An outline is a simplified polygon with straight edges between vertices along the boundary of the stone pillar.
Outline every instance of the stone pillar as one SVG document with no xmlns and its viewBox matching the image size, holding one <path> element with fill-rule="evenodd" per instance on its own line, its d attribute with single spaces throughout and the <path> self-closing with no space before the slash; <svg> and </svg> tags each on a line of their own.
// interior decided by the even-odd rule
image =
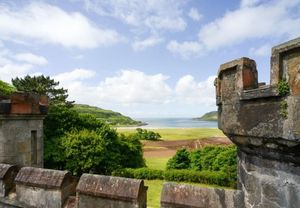
<svg viewBox="0 0 300 208">
<path fill-rule="evenodd" d="M 242 191 L 244 195 L 244 206 L 261 208 L 266 207 L 300 207 L 300 39 L 296 39 L 272 48 L 271 69 L 271 85 L 257 85 L 257 76 L 255 70 L 249 70 L 245 73 L 247 63 L 243 58 L 221 65 L 218 77 L 215 82 L 217 93 L 217 101 L 219 116 L 219 128 L 238 146 L 238 189 Z M 279 83 L 290 90 L 284 93 L 278 89 Z M 251 66 L 255 66 L 252 60 Z"/>
<path fill-rule="evenodd" d="M 15 93 L 8 97 L 0 97 L 0 163 L 7 163 L 22 166 L 26 166 L 43 167 L 43 120 L 47 112 L 48 101 L 46 97 L 28 93 Z"/>
</svg>

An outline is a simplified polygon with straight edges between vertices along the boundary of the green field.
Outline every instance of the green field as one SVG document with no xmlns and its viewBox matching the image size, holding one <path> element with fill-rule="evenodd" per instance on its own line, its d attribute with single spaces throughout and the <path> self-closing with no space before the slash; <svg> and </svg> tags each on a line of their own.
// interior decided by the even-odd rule
<svg viewBox="0 0 300 208">
<path fill-rule="evenodd" d="M 165 129 L 146 129 L 156 132 L 160 134 L 162 138 L 160 139 L 165 140 L 181 140 L 196 139 L 212 137 L 224 137 L 224 135 L 221 130 L 220 130 L 216 128 L 167 128 Z M 135 132 L 135 129 L 118 128 L 117 131 L 126 135 L 130 134 Z"/>
<path fill-rule="evenodd" d="M 167 161 L 172 157 L 162 157 L 156 158 L 156 157 L 154 158 L 145 158 L 147 167 L 151 169 L 165 170 L 166 168 Z"/>
<path fill-rule="evenodd" d="M 150 208 L 156 208 L 160 207 L 160 201 L 162 188 L 165 181 L 161 180 L 144 180 L 146 186 L 148 186 L 147 197 L 147 207 Z M 218 186 L 204 184 L 190 183 L 178 183 L 181 184 L 189 184 L 197 186 L 206 187 L 220 187 Z"/>
</svg>

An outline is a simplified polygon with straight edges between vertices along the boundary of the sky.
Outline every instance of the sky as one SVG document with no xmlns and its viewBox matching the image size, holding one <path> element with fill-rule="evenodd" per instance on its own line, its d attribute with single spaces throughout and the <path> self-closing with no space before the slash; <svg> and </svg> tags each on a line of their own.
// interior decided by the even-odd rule
<svg viewBox="0 0 300 208">
<path fill-rule="evenodd" d="M 9 82 L 16 77 L 31 76 L 44 74 L 60 82 L 60 86 L 68 89 L 69 99 L 82 104 L 87 104 L 117 111 L 134 118 L 153 117 L 197 117 L 209 111 L 216 110 L 214 80 L 221 64 L 241 57 L 248 57 L 256 60 L 260 82 L 269 82 L 271 47 L 299 36 L 300 32 L 300 0 L 232 0 L 228 1 L 212 0 L 57 0 L 42 1 L 18 0 L 0 0 L 0 79 Z"/>
</svg>

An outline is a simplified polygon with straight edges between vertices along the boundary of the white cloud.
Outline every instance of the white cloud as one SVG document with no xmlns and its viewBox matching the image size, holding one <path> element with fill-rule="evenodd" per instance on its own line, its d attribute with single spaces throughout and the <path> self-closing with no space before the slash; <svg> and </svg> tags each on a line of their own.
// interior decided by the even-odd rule
<svg viewBox="0 0 300 208">
<path fill-rule="evenodd" d="M 140 51 L 150 47 L 152 47 L 161 43 L 162 41 L 163 43 L 163 39 L 162 38 L 154 37 L 149 37 L 149 38 L 142 40 L 138 40 L 134 41 L 133 45 L 132 43 L 132 48 L 136 51 Z"/>
<path fill-rule="evenodd" d="M 186 27 L 186 23 L 182 17 L 182 9 L 181 9 L 184 4 L 184 2 L 176 0 L 149 0 L 145 1 L 137 0 L 100 0 L 102 1 L 94 0 L 84 0 L 87 10 L 93 11 L 102 16 L 108 16 L 113 17 L 120 20 L 126 24 L 130 25 L 134 27 L 140 27 L 145 28 L 155 33 L 161 30 L 172 31 L 183 31 Z"/>
<path fill-rule="evenodd" d="M 54 76 L 54 79 L 59 81 L 63 83 L 76 81 L 80 80 L 84 80 L 92 77 L 95 76 L 96 72 L 91 70 L 79 68 L 80 69 L 74 69 L 74 70 L 70 72 L 66 72 L 58 74 L 59 75 Z"/>
<path fill-rule="evenodd" d="M 8 63 L 10 64 L 1 65 L 0 63 L 0 80 L 7 81 L 5 82 L 10 82 L 12 78 L 18 77 L 22 77 L 28 74 L 32 70 L 33 66 L 29 64 L 18 64 Z"/>
<path fill-rule="evenodd" d="M 199 55 L 200 50 L 203 54 L 210 51 L 239 44 L 252 39 L 279 39 L 283 41 L 299 36 L 300 32 L 300 16 L 298 8 L 300 7 L 300 0 L 292 0 L 288 1 L 282 0 L 270 0 L 266 1 L 256 0 L 242 0 L 239 8 L 233 11 L 226 12 L 223 17 L 217 19 L 201 27 L 198 35 L 198 39 L 193 41 L 185 41 L 181 43 L 176 41 L 171 41 L 167 47 L 171 52 L 179 54 L 185 58 L 194 55 Z M 256 52 L 262 54 L 266 52 L 267 48 L 262 48 Z M 184 52 L 186 49 L 187 53 Z"/>
<path fill-rule="evenodd" d="M 261 2 L 261 0 L 241 0 L 241 5 L 240 3 L 241 7 L 249 7 L 254 6 Z"/>
<path fill-rule="evenodd" d="M 169 78 L 161 74 L 148 75 L 140 71 L 134 70 L 123 70 L 115 76 L 106 78 L 98 84 L 91 85 L 84 81 L 94 76 L 94 71 L 79 69 L 67 72 L 54 76 L 54 79 L 60 81 L 62 87 L 69 89 L 68 90 L 71 100 L 75 100 L 79 103 L 86 103 L 94 105 L 100 105 L 106 103 L 119 104 L 124 105 L 131 104 L 135 104 L 166 103 L 170 97 L 172 92 L 170 88 L 165 81 Z"/>
<path fill-rule="evenodd" d="M 251 48 L 249 53 L 252 55 L 257 56 L 270 56 L 271 54 L 271 46 L 267 44 L 265 45 L 260 46 L 262 47 L 256 48 Z"/>
<path fill-rule="evenodd" d="M 203 15 L 198 12 L 197 8 L 191 8 L 188 14 L 189 17 L 195 21 L 200 21 L 202 19 Z"/>
<path fill-rule="evenodd" d="M 121 73 L 114 77 L 110 77 L 101 82 L 97 88 L 99 95 L 98 95 L 101 100 L 106 101 L 128 103 L 163 103 L 167 102 L 171 94 L 171 90 L 169 86 L 164 82 L 169 78 L 161 74 L 152 75 L 148 75 L 140 71 L 134 70 L 122 70 Z"/>
<path fill-rule="evenodd" d="M 19 61 L 23 61 L 29 63 L 29 64 L 40 65 L 44 65 L 48 63 L 47 59 L 45 57 L 37 55 L 30 53 L 19 53 L 15 55 L 14 58 Z"/>
<path fill-rule="evenodd" d="M 179 102 L 187 104 L 196 104 L 203 105 L 207 107 L 214 107 L 215 105 L 215 89 L 214 84 L 215 76 L 211 76 L 207 78 L 207 80 L 199 82 L 196 82 L 196 81 L 193 76 L 189 75 L 186 75 L 179 79 L 176 86 L 175 90 L 176 94 L 176 98 Z"/>
<path fill-rule="evenodd" d="M 122 38 L 116 31 L 107 29 L 100 28 L 83 15 L 77 12 L 67 12 L 55 6 L 40 2 L 34 2 L 22 8 L 16 9 L 6 6 L 0 6 L 0 32 L 1 34 L 0 39 L 5 40 L 32 40 L 47 43 L 58 44 L 67 47 L 90 48 L 116 43 L 122 39 Z"/>
<path fill-rule="evenodd" d="M 283 36 L 294 37 L 300 33 L 300 18 L 293 14 L 292 10 L 300 3 L 300 0 L 294 0 L 288 1 L 280 0 L 278 1 L 268 1 L 266 3 L 253 6 L 242 7 L 237 10 L 231 12 L 227 12 L 223 17 L 214 21 L 204 26 L 199 33 L 199 41 L 209 50 L 229 46 L 243 42 L 249 39 L 268 37 L 276 37 Z"/>
<path fill-rule="evenodd" d="M 168 43 L 167 48 L 172 53 L 180 55 L 182 58 L 187 59 L 191 57 L 192 56 L 196 56 L 200 55 L 203 49 L 202 45 L 197 42 L 193 41 L 186 41 L 182 43 L 178 43 L 177 41 L 173 40 Z"/>
</svg>

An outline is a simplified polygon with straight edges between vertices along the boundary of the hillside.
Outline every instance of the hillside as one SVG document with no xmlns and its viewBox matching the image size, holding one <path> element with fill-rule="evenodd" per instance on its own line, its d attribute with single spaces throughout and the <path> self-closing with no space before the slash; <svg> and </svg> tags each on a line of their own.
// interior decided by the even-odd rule
<svg viewBox="0 0 300 208">
<path fill-rule="evenodd" d="M 136 121 L 132 119 L 129 117 L 125 116 L 120 113 L 109 110 L 107 110 L 92 106 L 81 104 L 74 104 L 74 108 L 78 113 L 83 114 L 91 114 L 95 116 L 96 116 L 96 118 L 103 121 L 116 126 L 139 126 L 144 125 L 146 124 L 140 121 Z"/>
<path fill-rule="evenodd" d="M 209 121 L 217 121 L 218 119 L 218 115 L 217 111 L 212 111 L 210 112 L 209 112 L 200 117 L 194 119 L 200 120 Z"/>
</svg>

